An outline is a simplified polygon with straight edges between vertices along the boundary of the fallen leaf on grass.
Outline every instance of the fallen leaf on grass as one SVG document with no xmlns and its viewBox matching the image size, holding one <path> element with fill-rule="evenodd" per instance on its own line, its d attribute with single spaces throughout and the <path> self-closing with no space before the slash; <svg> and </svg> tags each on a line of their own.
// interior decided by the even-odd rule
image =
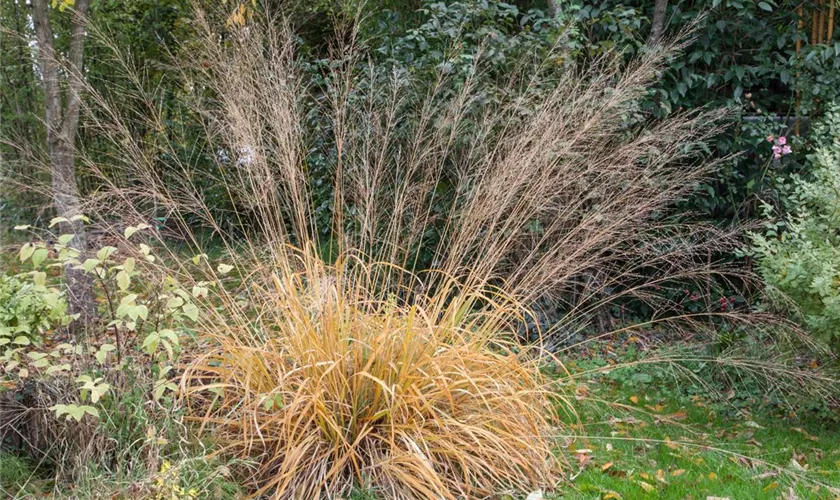
<svg viewBox="0 0 840 500">
<path fill-rule="evenodd" d="M 583 468 L 589 465 L 593 461 L 593 457 L 587 453 L 591 453 L 591 450 L 579 450 L 575 452 L 579 467 Z"/>
<path fill-rule="evenodd" d="M 779 487 L 779 483 L 777 481 L 773 481 L 767 485 L 763 488 L 763 492 L 768 492 L 775 489 Z"/>
<path fill-rule="evenodd" d="M 799 461 L 795 458 L 791 458 L 790 462 L 790 466 L 794 469 L 799 471 L 803 471 L 807 470 L 807 465 L 805 466 L 801 465 Z"/>
<path fill-rule="evenodd" d="M 670 440 L 670 438 L 666 436 L 665 439 L 665 444 L 668 448 L 675 449 L 679 449 L 679 445 Z"/>
<path fill-rule="evenodd" d="M 665 473 L 662 469 L 658 469 L 656 473 L 656 479 L 661 482 L 667 484 L 667 482 L 665 478 Z"/>
<path fill-rule="evenodd" d="M 742 456 L 729 456 L 729 460 L 737 465 L 747 468 L 753 468 L 754 466 L 753 462 L 749 458 Z"/>
<path fill-rule="evenodd" d="M 636 482 L 647 492 L 651 492 L 655 491 L 655 487 L 651 484 L 640 480 Z"/>
<path fill-rule="evenodd" d="M 812 435 L 803 429 L 799 427 L 792 428 L 793 431 L 803 434 L 805 438 L 815 442 L 820 440 L 816 437 L 817 436 Z"/>
<path fill-rule="evenodd" d="M 619 477 L 623 478 L 628 476 L 627 472 L 625 471 L 614 468 L 610 468 L 610 469 L 606 471 L 606 474 L 612 477 Z"/>
<path fill-rule="evenodd" d="M 685 473 L 686 472 L 685 469 L 678 469 L 671 472 L 671 474 L 672 476 L 677 477 Z"/>
<path fill-rule="evenodd" d="M 613 462 L 607 462 L 607 463 L 601 466 L 601 471 L 606 471 L 614 465 Z"/>
<path fill-rule="evenodd" d="M 707 495 L 706 500 L 732 500 L 728 497 L 720 497 L 712 496 L 708 496 Z"/>
</svg>

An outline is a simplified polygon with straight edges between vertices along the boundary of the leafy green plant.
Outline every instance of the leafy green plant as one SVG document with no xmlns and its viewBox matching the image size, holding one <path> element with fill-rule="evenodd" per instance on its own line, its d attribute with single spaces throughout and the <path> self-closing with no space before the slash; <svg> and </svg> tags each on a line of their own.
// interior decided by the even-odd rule
<svg viewBox="0 0 840 500">
<path fill-rule="evenodd" d="M 110 381 L 117 372 L 126 369 L 146 371 L 155 378 L 148 392 L 155 401 L 177 388 L 168 378 L 181 349 L 180 335 L 187 324 L 198 320 L 199 310 L 195 300 L 207 294 L 206 283 L 194 282 L 191 292 L 184 290 L 172 276 L 157 277 L 144 271 L 156 258 L 148 244 L 141 242 L 135 245 L 130 241 L 135 234 L 151 227 L 142 225 L 126 227 L 121 235 L 124 243 L 122 250 L 112 246 L 104 246 L 82 260 L 77 250 L 68 246 L 72 235 L 47 235 L 56 242 L 47 244 L 44 237 L 23 245 L 19 253 L 20 262 L 33 265 L 33 271 L 1 279 L 6 306 L 0 316 L 3 320 L 2 343 L 7 346 L 0 360 L 7 376 L 16 373 L 19 378 L 38 377 L 71 377 L 78 385 L 78 405 L 73 400 L 51 406 L 56 416 L 79 421 L 86 415 L 99 418 L 96 406 L 115 388 Z M 47 283 L 51 269 L 71 266 L 93 276 L 97 295 L 104 307 L 100 314 L 108 338 L 94 340 L 94 331 L 77 343 L 53 343 L 44 353 L 40 343 L 29 339 L 32 334 L 44 334 L 70 322 L 60 283 Z M 56 217 L 50 224 L 51 228 L 63 221 Z M 28 226 L 19 226 L 19 230 L 37 231 Z"/>
<path fill-rule="evenodd" d="M 709 144 L 715 156 L 727 160 L 715 174 L 703 183 L 698 193 L 683 204 L 682 212 L 722 224 L 760 218 L 757 199 L 774 189 L 777 179 L 798 169 L 805 161 L 797 152 L 780 165 L 768 170 L 762 140 L 767 134 L 794 136 L 794 131 L 807 129 L 808 120 L 818 120 L 838 90 L 840 30 L 834 30 L 833 39 L 819 36 L 812 40 L 812 14 L 824 10 L 821 2 L 784 0 L 754 1 L 732 0 L 699 0 L 688 2 L 666 1 L 665 34 L 671 37 L 690 27 L 692 36 L 683 56 L 672 59 L 639 103 L 641 111 L 663 116 L 682 110 L 719 106 L 733 110 L 733 125 Z M 648 41 L 654 17 L 654 2 L 649 0 L 600 0 L 589 2 L 568 0 L 559 2 L 565 13 L 578 21 L 579 30 L 571 32 L 569 43 L 584 62 L 609 47 L 630 56 L 637 54 Z M 793 125 L 797 116 L 801 119 L 798 126 Z"/>
<path fill-rule="evenodd" d="M 385 61 L 396 65 L 400 70 L 434 79 L 437 73 L 459 76 L 448 83 L 454 92 L 470 77 L 475 59 L 480 58 L 487 62 L 484 77 L 505 78 L 508 70 L 521 66 L 526 60 L 537 60 L 549 65 L 567 62 L 569 54 L 556 49 L 555 45 L 560 39 L 567 16 L 555 17 L 537 9 L 521 10 L 515 5 L 497 0 L 482 1 L 469 0 L 454 2 L 427 2 L 419 12 L 422 21 L 420 25 L 393 36 L 384 37 L 376 51 L 385 57 Z M 492 94 L 484 97 L 492 100 Z"/>
<path fill-rule="evenodd" d="M 837 350 L 840 346 L 840 231 L 840 169 L 840 107 L 834 105 L 823 121 L 815 127 L 815 149 L 808 157 L 810 168 L 806 173 L 791 176 L 783 187 L 782 197 L 785 210 L 782 214 L 770 204 L 765 205 L 767 216 L 778 219 L 766 224 L 764 233 L 752 233 L 752 251 L 775 305 L 795 315 L 822 341 L 829 343 Z"/>
<path fill-rule="evenodd" d="M 22 346 L 40 342 L 41 335 L 50 329 L 65 326 L 72 320 L 67 314 L 67 304 L 58 290 L 46 288 L 45 273 L 35 271 L 21 276 L 0 275 L 0 353 L 8 345 Z"/>
</svg>

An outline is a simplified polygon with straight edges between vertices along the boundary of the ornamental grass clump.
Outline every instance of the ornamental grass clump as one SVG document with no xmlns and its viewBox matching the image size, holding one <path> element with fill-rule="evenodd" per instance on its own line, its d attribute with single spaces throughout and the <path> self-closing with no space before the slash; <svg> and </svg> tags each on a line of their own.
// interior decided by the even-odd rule
<svg viewBox="0 0 840 500">
<path fill-rule="evenodd" d="M 416 81 L 407 73 L 370 63 L 351 29 L 335 41 L 330 58 L 313 68 L 296 59 L 292 35 L 281 23 L 255 21 L 227 27 L 223 37 L 201 11 L 194 22 L 199 34 L 185 49 L 183 101 L 204 126 L 187 153 L 152 94 L 124 92 L 117 103 L 89 88 L 89 127 L 118 154 L 86 160 L 86 168 L 102 187 L 89 201 L 88 213 L 153 224 L 163 215 L 182 233 L 183 245 L 162 237 L 155 247 L 161 272 L 189 288 L 206 309 L 196 320 L 197 348 L 185 353 L 179 387 L 188 421 L 222 453 L 248 459 L 254 466 L 240 471 L 254 493 L 276 498 L 339 498 L 357 485 L 372 488 L 385 498 L 482 498 L 555 487 L 563 467 L 551 451 L 559 433 L 557 412 L 575 410 L 538 369 L 548 357 L 543 339 L 587 323 L 594 314 L 623 296 L 644 302 L 654 310 L 654 322 L 679 320 L 683 326 L 702 315 L 671 314 L 679 307 L 661 288 L 738 273 L 708 261 L 711 251 L 732 248 L 735 234 L 673 218 L 670 209 L 715 167 L 700 158 L 703 143 L 715 134 L 723 112 L 676 113 L 658 123 L 639 117 L 636 103 L 676 47 L 666 44 L 622 68 L 613 57 L 593 62 L 587 71 L 566 70 L 543 80 L 544 61 L 510 76 L 500 100 L 485 101 L 481 56 L 454 89 L 443 70 L 434 81 Z M 568 312 L 539 336 L 537 346 L 517 345 L 516 328 L 531 316 L 528 307 L 548 296 Z M 127 102 L 145 105 L 148 133 L 140 139 L 119 109 Z M 208 265 L 206 235 L 222 250 L 224 265 Z"/>
<path fill-rule="evenodd" d="M 270 493 L 277 498 L 347 497 L 354 485 L 372 488 L 386 498 L 481 498 L 498 493 L 530 491 L 556 483 L 559 461 L 552 456 L 554 403 L 535 359 L 520 356 L 500 339 L 517 306 L 501 294 L 487 296 L 483 290 L 460 290 L 428 296 L 379 300 L 367 288 L 367 265 L 350 271 L 343 260 L 329 267 L 316 257 L 299 254 L 303 266 L 296 272 L 276 274 L 256 295 L 256 320 L 244 331 L 228 329 L 228 324 L 206 334 L 214 336 L 216 347 L 192 362 L 182 377 L 182 390 L 192 417 L 224 445 L 219 451 L 257 460 L 259 468 L 249 479 L 257 494 Z M 473 312 L 478 302 L 489 304 L 480 313 Z"/>
</svg>

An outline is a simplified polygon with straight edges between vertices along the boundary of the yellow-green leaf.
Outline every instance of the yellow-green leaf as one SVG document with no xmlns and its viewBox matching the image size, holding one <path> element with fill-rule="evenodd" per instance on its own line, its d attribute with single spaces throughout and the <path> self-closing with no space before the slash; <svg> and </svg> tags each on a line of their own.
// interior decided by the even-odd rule
<svg viewBox="0 0 840 500">
<path fill-rule="evenodd" d="M 98 250 L 96 256 L 100 261 L 104 261 L 108 259 L 111 255 L 117 251 L 116 247 L 110 246 L 105 246 Z"/>
<path fill-rule="evenodd" d="M 30 243 L 25 243 L 27 244 L 22 245 L 20 249 L 19 256 L 21 262 L 24 262 L 30 258 L 36 249 L 36 247 Z"/>
<path fill-rule="evenodd" d="M 52 219 L 51 220 L 48 227 L 52 227 L 56 225 L 57 224 L 64 222 L 69 222 L 68 218 L 62 217 L 56 217 Z"/>
<path fill-rule="evenodd" d="M 118 287 L 123 291 L 126 291 L 130 285 L 130 278 L 128 274 L 124 269 L 118 273 L 116 278 Z"/>
<path fill-rule="evenodd" d="M 39 248 L 33 252 L 32 257 L 33 267 L 37 267 L 47 258 L 49 253 L 46 248 Z"/>
<path fill-rule="evenodd" d="M 188 303 L 183 306 L 182 310 L 185 315 L 193 321 L 197 321 L 199 313 L 198 307 L 191 303 Z"/>
<path fill-rule="evenodd" d="M 33 283 L 36 285 L 41 286 L 45 286 L 46 280 L 46 273 L 44 272 L 34 272 L 33 275 Z"/>
</svg>

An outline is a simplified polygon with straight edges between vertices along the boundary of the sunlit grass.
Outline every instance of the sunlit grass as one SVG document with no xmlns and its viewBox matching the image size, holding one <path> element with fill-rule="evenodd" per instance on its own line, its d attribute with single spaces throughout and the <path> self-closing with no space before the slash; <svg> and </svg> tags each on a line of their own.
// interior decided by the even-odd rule
<svg viewBox="0 0 840 500">
<path fill-rule="evenodd" d="M 373 268 L 355 268 L 341 259 L 335 267 L 327 267 L 316 257 L 299 256 L 305 267 L 298 272 L 275 274 L 258 295 L 245 331 L 231 330 L 231 321 L 203 334 L 215 338 L 217 347 L 192 362 L 181 380 L 192 421 L 199 423 L 222 448 L 220 452 L 255 458 L 260 466 L 248 476 L 257 494 L 270 493 L 276 498 L 312 498 L 346 496 L 356 485 L 368 488 L 387 498 L 479 498 L 507 492 L 526 492 L 557 483 L 560 462 L 553 456 L 554 402 L 537 360 L 512 351 L 504 336 L 507 319 L 517 315 L 516 305 L 502 295 L 491 296 L 446 285 L 436 296 L 412 295 L 408 301 L 395 296 L 379 301 L 366 278 Z"/>
</svg>

